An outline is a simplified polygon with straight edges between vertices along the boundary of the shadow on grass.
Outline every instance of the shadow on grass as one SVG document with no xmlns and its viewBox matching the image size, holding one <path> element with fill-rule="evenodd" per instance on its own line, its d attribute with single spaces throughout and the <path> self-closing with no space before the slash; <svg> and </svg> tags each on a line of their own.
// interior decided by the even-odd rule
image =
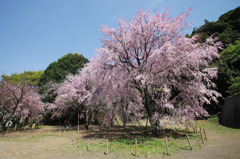
<svg viewBox="0 0 240 159">
<path fill-rule="evenodd" d="M 158 136 L 153 136 L 151 131 L 151 127 L 146 128 L 148 129 L 143 128 L 145 129 L 135 126 L 129 126 L 125 128 L 124 128 L 120 126 L 113 126 L 115 127 L 107 128 L 100 128 L 102 127 L 97 128 L 93 128 L 89 130 L 82 132 L 83 138 L 88 139 L 86 138 L 99 139 L 107 139 L 116 141 L 117 140 L 121 140 L 138 139 L 138 141 L 140 140 L 145 141 L 153 139 L 168 137 L 171 137 L 177 139 L 185 139 L 187 134 L 190 136 L 194 135 L 193 134 L 193 132 L 186 130 L 178 130 L 174 131 L 173 129 L 168 129 L 162 130 Z"/>
</svg>

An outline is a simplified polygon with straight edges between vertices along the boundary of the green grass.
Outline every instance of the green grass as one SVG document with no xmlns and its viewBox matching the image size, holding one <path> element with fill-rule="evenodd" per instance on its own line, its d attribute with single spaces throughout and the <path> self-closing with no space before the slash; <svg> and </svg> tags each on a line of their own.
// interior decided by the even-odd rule
<svg viewBox="0 0 240 159">
<path fill-rule="evenodd" d="M 135 156 L 135 139 L 137 139 L 137 156 L 147 157 L 160 155 L 162 157 L 166 155 L 166 149 L 165 138 L 163 137 L 154 137 L 141 134 L 138 134 L 131 137 L 123 138 L 126 136 L 117 135 L 113 135 L 116 130 L 111 132 L 113 132 L 112 138 L 108 143 L 108 153 L 110 154 L 130 156 Z M 169 149 L 171 154 L 178 152 L 181 150 L 189 150 L 189 147 L 186 136 L 182 134 L 182 132 L 186 133 L 186 131 L 184 130 L 177 132 L 173 133 L 172 130 L 168 129 L 167 131 L 166 129 L 166 134 L 168 137 L 168 143 Z M 96 138 L 98 139 L 91 139 L 90 142 L 90 148 L 88 148 L 88 139 L 77 141 L 72 145 L 77 148 L 75 149 L 77 150 L 88 151 L 93 152 L 106 153 L 106 139 L 100 138 Z M 200 134 L 198 133 L 194 133 L 188 132 L 191 141 L 194 148 L 197 147 L 201 146 L 201 141 Z M 131 127 L 131 128 L 124 129 L 128 133 L 135 133 L 136 130 L 140 130 L 137 128 Z M 101 132 L 103 131 L 102 129 Z"/>
<path fill-rule="evenodd" d="M 159 155 L 163 157 L 167 155 L 164 134 L 168 137 L 168 143 L 170 154 L 174 154 L 180 151 L 189 151 L 190 149 L 186 136 L 187 133 L 194 150 L 203 146 L 200 133 L 199 132 L 199 127 L 203 128 L 208 131 L 210 130 L 219 133 L 227 133 L 225 132 L 239 133 L 240 129 L 234 129 L 223 126 L 218 123 L 218 117 L 214 117 L 205 122 L 200 120 L 195 122 L 196 125 L 198 125 L 198 133 L 193 133 L 191 129 L 190 131 L 186 130 L 178 129 L 176 132 L 171 129 L 165 129 L 165 133 L 162 132 L 159 137 L 153 137 L 149 134 L 140 133 L 136 133 L 144 130 L 138 127 L 128 127 L 125 129 L 116 129 L 110 130 L 102 129 L 98 132 L 105 133 L 112 133 L 111 138 L 109 141 L 109 151 L 108 149 L 109 154 L 114 154 L 117 156 L 121 155 L 122 156 L 135 156 L 135 143 L 134 139 L 136 138 L 138 142 L 137 151 L 137 156 L 146 157 L 156 156 Z M 72 145 L 78 147 L 75 149 L 85 151 L 105 153 L 106 151 L 106 139 L 110 136 L 106 135 L 98 138 L 91 139 L 90 145 L 90 149 L 88 149 L 88 140 L 79 140 Z M 148 131 L 150 131 L 150 127 L 148 127 Z M 120 132 L 122 135 L 116 134 Z M 205 143 L 209 140 L 205 139 Z"/>
<path fill-rule="evenodd" d="M 240 129 L 236 129 L 227 127 L 219 124 L 219 118 L 217 117 L 212 117 L 208 119 L 207 122 L 203 122 L 199 121 L 198 123 L 200 127 L 210 130 L 214 131 L 218 133 L 224 133 L 222 134 L 230 132 L 233 133 L 240 133 Z"/>
<path fill-rule="evenodd" d="M 44 138 L 51 137 L 57 137 L 57 135 L 53 134 L 46 134 L 42 135 L 34 135 L 27 137 L 27 140 L 37 141 Z"/>
</svg>

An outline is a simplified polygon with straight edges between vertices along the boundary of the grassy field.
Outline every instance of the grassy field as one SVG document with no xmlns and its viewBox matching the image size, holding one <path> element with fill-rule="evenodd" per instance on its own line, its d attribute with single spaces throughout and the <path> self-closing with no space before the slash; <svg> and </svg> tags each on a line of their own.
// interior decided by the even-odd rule
<svg viewBox="0 0 240 159">
<path fill-rule="evenodd" d="M 78 132 L 76 128 L 68 129 L 60 127 L 46 126 L 42 126 L 38 129 L 28 130 L 23 130 L 18 132 L 10 131 L 5 135 L 0 137 L 0 154 L 5 158 L 21 158 L 44 158 L 48 157 L 57 158 L 129 158 L 144 158 L 148 157 L 153 158 L 159 158 L 173 156 L 183 152 L 188 154 L 190 150 L 186 135 L 187 133 L 194 150 L 199 150 L 207 144 L 210 139 L 204 139 L 205 145 L 202 143 L 201 136 L 199 132 L 199 128 L 205 129 L 207 134 L 211 132 L 212 136 L 214 131 L 218 134 L 226 135 L 231 134 L 240 134 L 240 129 L 233 129 L 222 126 L 216 123 L 216 117 L 207 121 L 198 121 L 194 124 L 198 125 L 198 132 L 193 133 L 193 130 L 178 129 L 175 131 L 169 128 L 164 131 L 157 137 L 153 137 L 149 126 L 146 132 L 145 129 L 135 126 L 129 126 L 124 129 L 120 126 L 116 126 L 109 129 L 97 127 L 91 127 L 87 131 L 82 129 Z M 166 136 L 168 140 L 169 156 L 167 153 L 165 139 Z M 137 139 L 137 154 L 135 154 L 135 139 Z M 107 138 L 108 140 L 108 154 L 107 151 Z"/>
<path fill-rule="evenodd" d="M 120 127 L 115 127 L 108 130 L 102 129 L 95 131 L 89 132 L 88 135 L 84 136 L 85 140 L 76 141 L 73 145 L 77 147 L 77 150 L 94 152 L 95 153 L 106 153 L 106 149 L 107 143 L 106 139 L 108 139 L 108 154 L 114 154 L 117 156 L 136 156 L 135 151 L 135 139 L 137 139 L 137 156 L 143 157 L 156 156 L 163 156 L 167 155 L 165 139 L 164 136 L 167 137 L 169 149 L 171 153 L 175 153 L 181 150 L 188 150 L 189 148 L 188 142 L 185 134 L 189 134 L 193 147 L 201 147 L 201 139 L 199 133 L 193 133 L 189 131 L 181 130 L 174 131 L 170 129 L 166 129 L 159 137 L 152 137 L 150 130 L 146 133 L 138 127 L 130 127 L 123 129 Z M 90 140 L 90 148 L 89 145 L 89 138 Z"/>
</svg>

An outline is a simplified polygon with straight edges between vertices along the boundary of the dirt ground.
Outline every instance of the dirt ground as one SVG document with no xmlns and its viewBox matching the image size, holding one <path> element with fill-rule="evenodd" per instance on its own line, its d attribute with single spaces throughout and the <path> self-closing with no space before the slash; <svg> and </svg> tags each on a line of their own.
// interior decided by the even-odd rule
<svg viewBox="0 0 240 159">
<path fill-rule="evenodd" d="M 10 132 L 6 135 L 0 137 L 0 159 L 44 159 L 48 158 L 57 159 L 64 159 L 87 158 L 116 158 L 113 153 L 107 156 L 102 153 L 92 153 L 87 151 L 83 151 L 75 150 L 73 143 L 74 139 L 76 139 L 84 137 L 84 131 L 80 131 L 77 135 L 70 132 L 59 131 L 56 127 L 44 127 L 37 130 L 32 130 L 28 131 L 26 130 L 18 132 Z M 207 129 L 206 127 L 207 135 L 208 139 L 205 144 L 200 147 L 193 150 L 183 150 L 175 154 L 164 157 L 170 159 L 204 159 L 208 158 L 215 159 L 240 159 L 240 131 L 226 131 L 222 132 L 217 130 Z M 129 156 L 129 158 L 138 158 L 133 156 Z M 159 159 L 159 156 L 154 157 Z M 118 158 L 122 158 L 119 155 Z"/>
<path fill-rule="evenodd" d="M 208 138 L 208 140 L 202 147 L 192 150 L 187 151 L 183 151 L 181 152 L 165 158 L 170 159 L 240 159 L 240 133 L 234 133 L 230 132 L 228 133 L 224 133 L 208 130 L 207 134 Z"/>
<path fill-rule="evenodd" d="M 93 153 L 86 151 L 79 151 L 73 146 L 74 140 L 82 138 L 86 135 L 86 131 L 80 129 L 80 133 L 77 133 L 77 131 L 71 131 L 55 128 L 57 127 L 50 127 L 46 126 L 48 127 L 43 127 L 39 129 L 28 130 L 24 130 L 17 132 L 9 132 L 3 136 L 1 133 L 0 138 L 0 159 L 49 159 L 47 158 L 56 159 L 60 159 L 91 158 L 114 158 L 114 156 L 110 155 L 107 156 L 101 153 Z"/>
</svg>

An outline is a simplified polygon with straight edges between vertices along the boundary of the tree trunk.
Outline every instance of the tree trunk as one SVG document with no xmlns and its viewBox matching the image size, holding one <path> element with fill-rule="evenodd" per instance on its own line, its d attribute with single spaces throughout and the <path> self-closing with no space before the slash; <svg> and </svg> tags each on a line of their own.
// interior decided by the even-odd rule
<svg viewBox="0 0 240 159">
<path fill-rule="evenodd" d="M 126 127 L 126 123 L 128 122 L 123 121 L 123 127 L 125 130 Z"/>
<path fill-rule="evenodd" d="M 159 119 L 154 119 L 154 117 L 152 116 L 150 117 L 150 121 L 152 132 L 152 133 L 154 136 L 158 136 L 160 134 L 161 128 L 160 124 Z"/>
<path fill-rule="evenodd" d="M 154 100 L 152 100 L 147 88 L 147 86 L 144 90 L 144 96 L 143 96 L 145 100 L 144 103 L 145 108 L 146 108 L 150 124 L 151 124 L 152 133 L 154 136 L 158 136 L 160 133 L 161 128 L 159 120 L 159 118 L 155 116 L 154 115 L 156 111 L 154 107 L 154 103 L 152 101 Z"/>
<path fill-rule="evenodd" d="M 7 129 L 6 124 L 6 122 L 1 123 L 2 125 L 2 127 L 1 132 L 4 133 L 5 133 Z"/>
<path fill-rule="evenodd" d="M 78 132 L 79 130 L 79 117 L 80 119 L 79 110 L 78 112 Z"/>
<path fill-rule="evenodd" d="M 119 127 L 120 125 L 116 116 L 116 114 L 114 114 L 114 117 L 118 125 Z"/>
<path fill-rule="evenodd" d="M 35 122 L 35 129 L 38 129 L 39 127 L 39 126 L 38 122 Z"/>
<path fill-rule="evenodd" d="M 14 131 L 17 131 L 18 127 L 18 123 L 16 122 L 14 127 Z"/>
<path fill-rule="evenodd" d="M 146 133 L 147 131 L 148 119 L 150 118 L 147 117 L 146 125 L 145 130 Z"/>
<path fill-rule="evenodd" d="M 125 129 L 126 128 L 127 120 L 127 116 L 126 113 L 125 115 L 123 111 L 121 118 L 121 119 L 123 123 L 123 128 Z"/>
<path fill-rule="evenodd" d="M 137 118 L 135 118 L 140 128 L 142 129 L 142 126 L 140 122 Z"/>
<path fill-rule="evenodd" d="M 88 130 L 88 110 L 86 110 L 84 114 L 85 124 L 85 129 Z"/>
</svg>

